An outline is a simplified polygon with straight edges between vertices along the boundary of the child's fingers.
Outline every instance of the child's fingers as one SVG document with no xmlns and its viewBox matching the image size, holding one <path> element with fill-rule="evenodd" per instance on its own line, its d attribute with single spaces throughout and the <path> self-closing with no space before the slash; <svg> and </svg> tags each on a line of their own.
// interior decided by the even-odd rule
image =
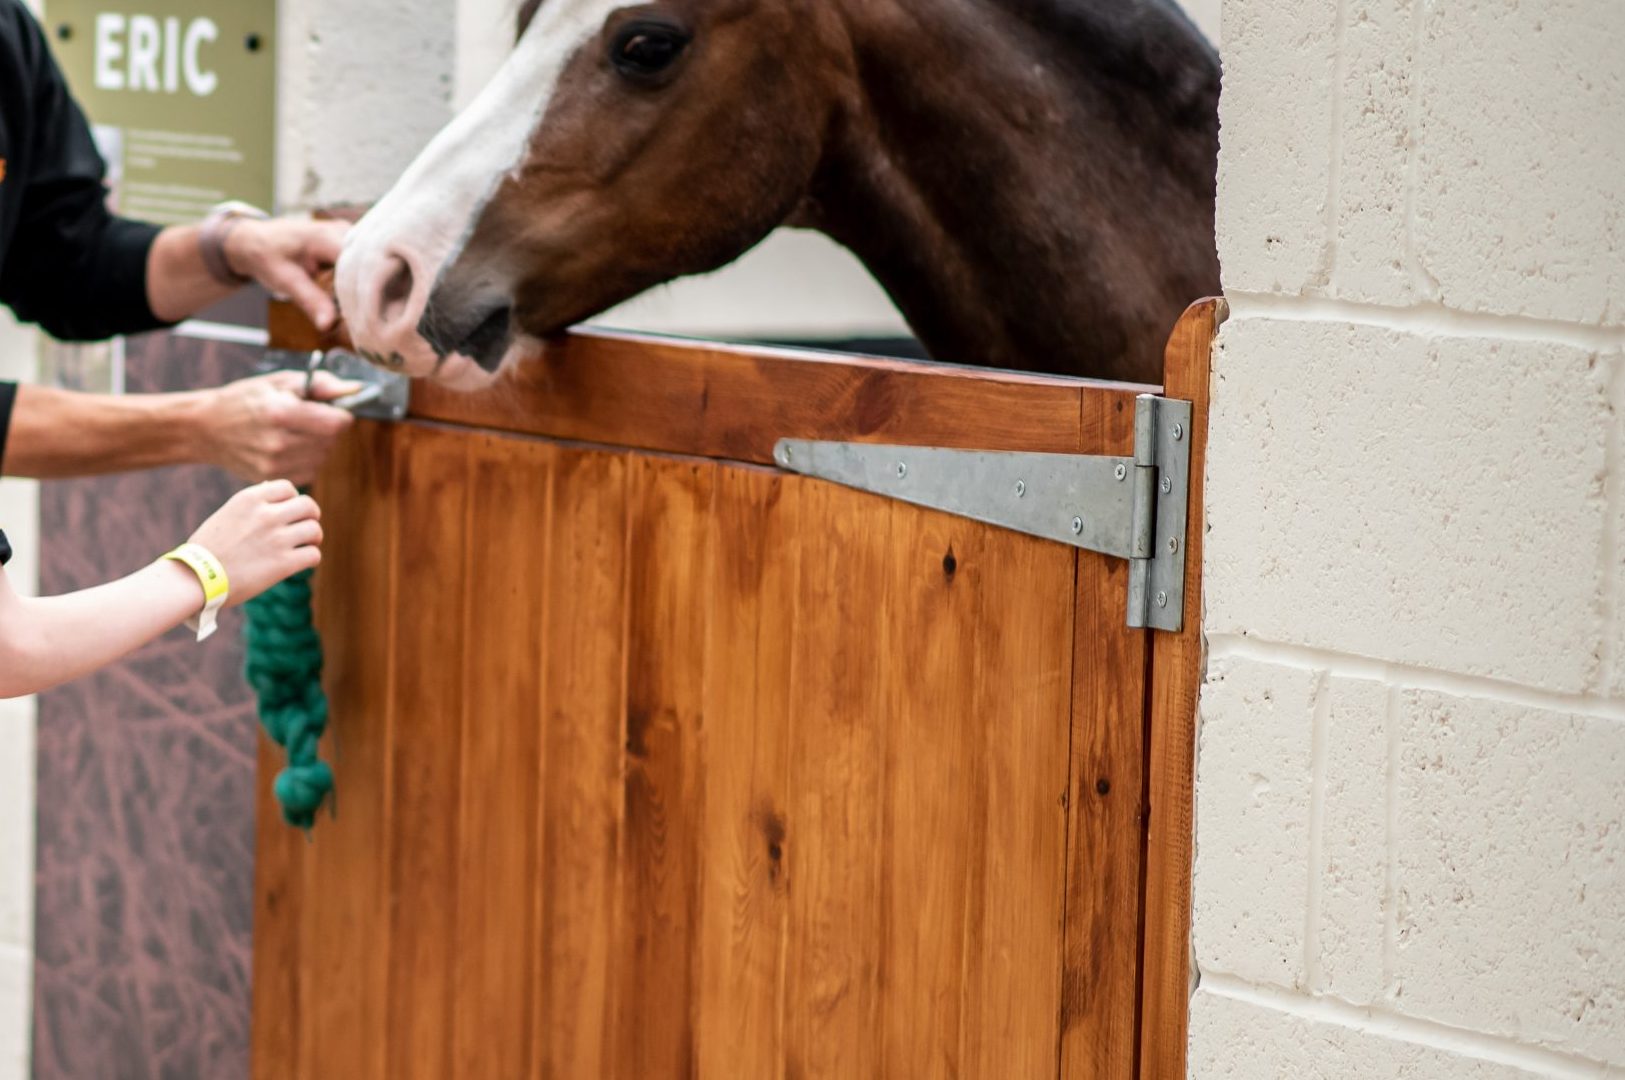
<svg viewBox="0 0 1625 1080">
<path fill-rule="evenodd" d="M 298 490 L 292 482 L 285 480 L 273 480 L 265 482 L 250 490 L 256 491 L 264 501 L 271 503 L 281 503 L 296 499 L 299 495 Z"/>
<path fill-rule="evenodd" d="M 286 539 L 293 547 L 312 546 L 318 546 L 323 542 L 324 536 L 322 528 L 318 521 L 312 518 L 299 521 L 287 527 L 285 534 Z"/>
<path fill-rule="evenodd" d="M 307 495 L 298 495 L 284 502 L 276 503 L 271 509 L 275 520 L 279 523 L 286 524 L 308 520 L 320 520 L 321 514 L 319 506 L 313 498 Z"/>
</svg>

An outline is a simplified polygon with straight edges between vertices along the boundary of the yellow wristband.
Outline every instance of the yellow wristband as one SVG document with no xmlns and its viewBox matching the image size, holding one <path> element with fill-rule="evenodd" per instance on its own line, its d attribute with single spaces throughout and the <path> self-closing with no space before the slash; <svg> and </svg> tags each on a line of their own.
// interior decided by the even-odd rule
<svg viewBox="0 0 1625 1080">
<path fill-rule="evenodd" d="M 200 613 L 187 621 L 186 625 L 197 634 L 199 643 L 210 637 L 217 628 L 217 615 L 229 598 L 229 581 L 223 564 L 207 549 L 195 543 L 186 543 L 162 557 L 181 563 L 193 571 L 204 591 L 205 603 Z"/>
</svg>

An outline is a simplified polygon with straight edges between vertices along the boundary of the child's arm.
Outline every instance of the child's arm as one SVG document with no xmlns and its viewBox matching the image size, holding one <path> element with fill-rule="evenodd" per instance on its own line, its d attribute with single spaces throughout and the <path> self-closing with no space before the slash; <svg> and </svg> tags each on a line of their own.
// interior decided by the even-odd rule
<svg viewBox="0 0 1625 1080">
<path fill-rule="evenodd" d="M 110 584 L 59 597 L 38 599 L 20 598 L 0 571 L 0 699 L 35 693 L 89 673 L 128 654 L 199 612 L 205 599 L 197 576 L 184 565 L 165 559 Z M 192 540 L 211 551 L 225 568 L 231 589 L 229 605 L 245 602 L 286 577 L 319 564 L 322 535 L 316 503 L 282 481 L 252 487 L 238 494 L 197 531 Z"/>
</svg>

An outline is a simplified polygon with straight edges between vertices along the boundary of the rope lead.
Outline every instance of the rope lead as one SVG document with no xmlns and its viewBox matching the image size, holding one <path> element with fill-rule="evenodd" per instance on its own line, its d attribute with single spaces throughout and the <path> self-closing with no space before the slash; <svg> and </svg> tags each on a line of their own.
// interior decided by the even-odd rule
<svg viewBox="0 0 1625 1080">
<path fill-rule="evenodd" d="M 314 826 L 316 814 L 335 786 L 331 768 L 318 758 L 318 744 L 328 725 L 329 705 L 321 683 L 323 663 L 322 645 L 312 620 L 312 571 L 305 571 L 283 582 L 246 604 L 246 677 L 257 694 L 261 723 L 269 737 L 286 751 L 287 765 L 273 785 L 285 822 L 308 832 Z"/>
</svg>

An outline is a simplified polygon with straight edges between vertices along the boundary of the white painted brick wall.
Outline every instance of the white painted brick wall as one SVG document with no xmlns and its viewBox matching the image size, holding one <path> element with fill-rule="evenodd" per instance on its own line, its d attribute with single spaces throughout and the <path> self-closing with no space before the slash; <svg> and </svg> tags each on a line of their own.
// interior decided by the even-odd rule
<svg viewBox="0 0 1625 1080">
<path fill-rule="evenodd" d="M 1215 360 L 1206 581 L 1210 668 L 1201 706 L 1194 942 L 1201 986 L 1193 1002 L 1190 1073 L 1201 1078 L 1625 1077 L 1625 64 L 1625 4 L 1581 0 L 1226 0 L 1219 242 L 1233 315 Z"/>
</svg>

